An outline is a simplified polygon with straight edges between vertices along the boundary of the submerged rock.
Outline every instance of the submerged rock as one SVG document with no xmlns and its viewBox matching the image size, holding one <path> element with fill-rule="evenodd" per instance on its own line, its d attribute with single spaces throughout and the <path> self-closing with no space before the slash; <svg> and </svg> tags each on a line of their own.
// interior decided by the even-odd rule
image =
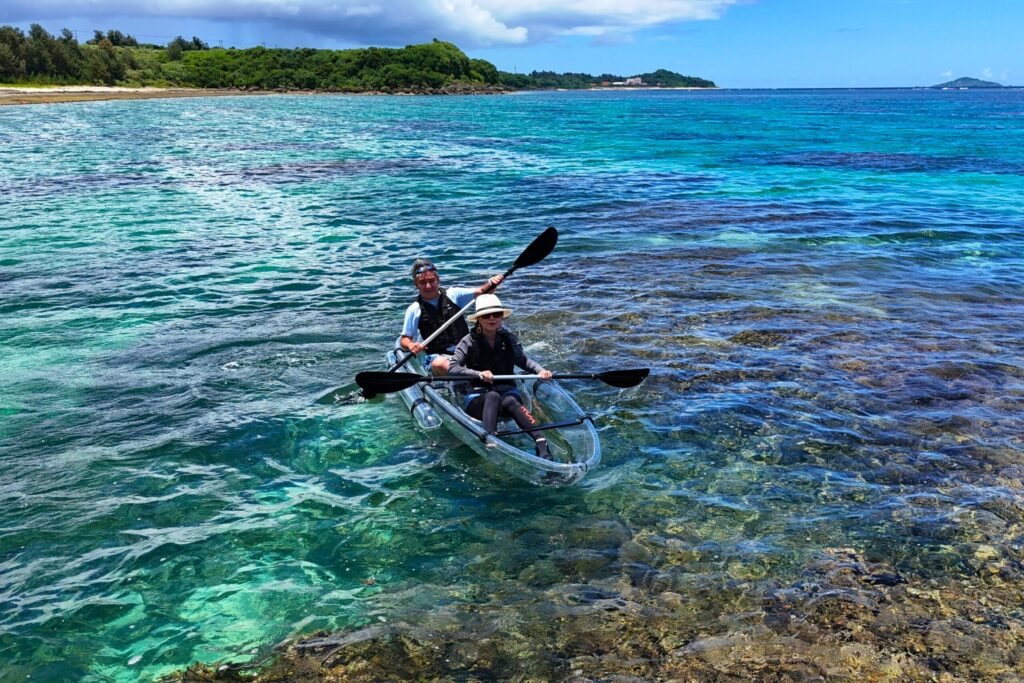
<svg viewBox="0 0 1024 683">
<path fill-rule="evenodd" d="M 624 542 L 641 545 L 648 563 L 608 560 L 596 550 L 566 552 L 558 561 L 543 560 L 491 585 L 492 595 L 481 593 L 463 602 L 412 600 L 416 586 L 394 594 L 396 604 L 424 603 L 389 622 L 332 634 L 318 633 L 284 645 L 271 664 L 249 679 L 244 669 L 195 666 L 175 677 L 182 681 L 353 681 L 412 680 L 464 681 L 789 680 L 1007 681 L 1024 679 L 1024 623 L 1018 609 L 1024 602 L 1024 585 L 1009 582 L 996 594 L 975 576 L 947 574 L 954 578 L 926 583 L 853 548 L 828 548 L 807 561 L 791 580 L 738 581 L 726 571 L 693 570 L 667 561 L 671 545 L 648 537 Z M 573 573 L 597 572 L 590 581 L 529 586 L 542 574 L 547 581 L 560 572 L 556 565 L 572 558 Z M 979 560 L 999 561 L 998 551 L 980 544 L 973 549 Z M 617 530 L 604 540 L 620 542 Z"/>
</svg>

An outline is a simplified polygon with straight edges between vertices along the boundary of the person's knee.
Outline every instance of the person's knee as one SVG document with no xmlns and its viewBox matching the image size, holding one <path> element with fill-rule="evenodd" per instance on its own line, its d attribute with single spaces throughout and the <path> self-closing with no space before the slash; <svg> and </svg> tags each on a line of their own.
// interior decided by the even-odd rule
<svg viewBox="0 0 1024 683">
<path fill-rule="evenodd" d="M 440 356 L 432 360 L 431 367 L 431 371 L 435 374 L 447 374 L 449 366 L 449 362 L 447 358 Z"/>
</svg>

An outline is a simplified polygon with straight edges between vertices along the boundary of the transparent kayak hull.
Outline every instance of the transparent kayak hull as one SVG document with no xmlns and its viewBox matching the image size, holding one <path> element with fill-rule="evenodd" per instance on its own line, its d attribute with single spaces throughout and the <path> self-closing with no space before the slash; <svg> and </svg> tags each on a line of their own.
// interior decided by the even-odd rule
<svg viewBox="0 0 1024 683">
<path fill-rule="evenodd" d="M 400 392 L 401 399 L 423 429 L 442 426 L 493 465 L 523 480 L 542 486 L 566 486 L 580 481 L 601 459 L 600 441 L 591 419 L 557 381 L 519 380 L 517 384 L 527 406 L 541 424 L 559 424 L 564 426 L 544 431 L 554 460 L 541 459 L 535 455 L 532 439 L 526 433 L 508 436 L 486 435 L 481 423 L 463 411 L 463 388 L 453 382 L 421 383 Z M 427 375 L 426 371 L 416 359 L 403 366 L 402 370 Z M 499 421 L 497 433 L 518 430 L 511 419 Z M 396 352 L 392 350 L 386 358 L 389 366 L 396 362 Z M 437 419 L 424 418 L 423 406 L 427 406 Z"/>
</svg>

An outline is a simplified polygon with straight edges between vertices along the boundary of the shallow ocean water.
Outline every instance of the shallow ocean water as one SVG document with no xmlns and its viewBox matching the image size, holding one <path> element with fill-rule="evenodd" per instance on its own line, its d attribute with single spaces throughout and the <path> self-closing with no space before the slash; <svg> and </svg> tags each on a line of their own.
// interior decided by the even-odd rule
<svg viewBox="0 0 1024 683">
<path fill-rule="evenodd" d="M 921 632 L 923 671 L 1021 676 L 1024 570 L 1024 91 L 884 91 L 556 93 L 448 98 L 289 96 L 105 102 L 0 108 L 0 679 L 145 681 L 191 664 L 259 660 L 280 640 L 319 630 L 354 630 L 381 623 L 471 629 L 488 612 L 498 634 L 534 634 L 531 645 L 587 670 L 603 642 L 562 636 L 600 630 L 624 613 L 636 638 L 682 659 L 794 637 L 809 623 L 873 651 L 850 656 L 877 663 Z M 541 491 L 492 471 L 446 433 L 419 434 L 397 399 L 333 408 L 313 401 L 362 370 L 379 369 L 411 297 L 407 265 L 420 254 L 436 259 L 446 284 L 476 284 L 508 267 L 529 241 L 549 224 L 560 229 L 559 247 L 542 264 L 517 272 L 499 293 L 515 312 L 509 323 L 546 367 L 566 371 L 651 366 L 652 378 L 631 391 L 575 382 L 571 389 L 601 426 L 604 463 L 577 488 Z M 980 615 L 948 615 L 951 593 L 985 606 Z M 883 629 L 884 605 L 908 605 Z M 654 604 L 672 628 L 655 634 Z M 556 616 L 566 631 L 535 633 Z M 878 639 L 849 637 L 854 621 Z"/>
</svg>

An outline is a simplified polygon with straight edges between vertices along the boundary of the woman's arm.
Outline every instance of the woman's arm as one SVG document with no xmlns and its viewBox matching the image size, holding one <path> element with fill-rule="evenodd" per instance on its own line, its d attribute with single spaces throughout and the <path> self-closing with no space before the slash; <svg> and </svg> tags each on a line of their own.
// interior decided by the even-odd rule
<svg viewBox="0 0 1024 683">
<path fill-rule="evenodd" d="M 481 379 L 481 372 L 466 367 L 466 363 L 472 343 L 471 335 L 466 335 L 459 343 L 456 348 L 452 358 L 449 363 L 448 374 L 452 375 L 467 376 Z"/>
</svg>

